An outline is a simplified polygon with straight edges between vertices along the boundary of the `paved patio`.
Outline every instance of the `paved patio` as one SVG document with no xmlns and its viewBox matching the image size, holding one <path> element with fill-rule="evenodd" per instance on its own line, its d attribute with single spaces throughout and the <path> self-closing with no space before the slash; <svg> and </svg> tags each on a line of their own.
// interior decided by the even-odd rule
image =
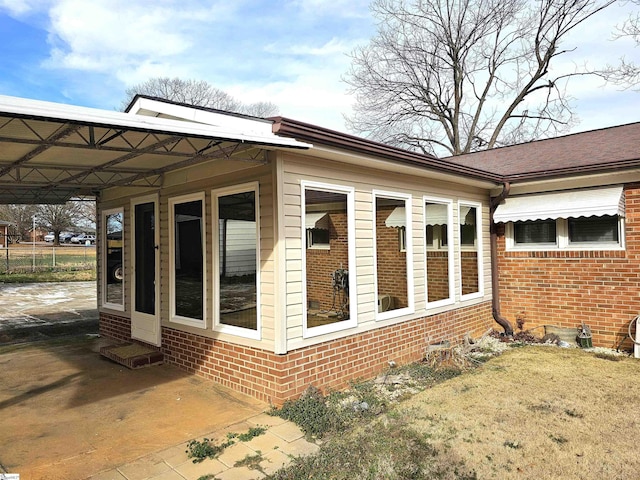
<svg viewBox="0 0 640 480">
<path fill-rule="evenodd" d="M 319 447 L 306 441 L 296 425 L 266 414 L 267 405 L 169 365 L 130 370 L 100 356 L 97 352 L 105 342 L 96 336 L 81 335 L 31 343 L 0 345 L 0 423 L 3 433 L 0 439 L 0 473 L 19 473 L 21 480 L 126 480 L 194 480 L 210 474 L 221 480 L 261 478 L 285 465 L 294 456 L 312 453 Z M 226 449 L 217 459 L 195 464 L 186 456 L 187 444 L 190 440 L 208 438 L 220 444 L 228 433 L 245 433 L 252 426 L 267 426 L 267 432 L 247 442 L 240 442 Z M 236 462 L 259 452 L 262 457 L 259 471 L 235 466 Z M 58 321 L 75 318 L 69 302 L 65 307 L 71 314 L 55 314 Z M 1 299 L 5 308 L 0 307 L 0 325 L 5 313 L 12 309 Z"/>
</svg>

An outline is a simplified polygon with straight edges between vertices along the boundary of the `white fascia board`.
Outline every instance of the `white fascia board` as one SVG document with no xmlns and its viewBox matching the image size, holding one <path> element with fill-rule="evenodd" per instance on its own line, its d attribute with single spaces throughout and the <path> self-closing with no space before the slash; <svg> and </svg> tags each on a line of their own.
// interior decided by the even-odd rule
<svg viewBox="0 0 640 480">
<path fill-rule="evenodd" d="M 226 114 L 208 111 L 196 108 L 164 102 L 157 100 L 139 97 L 129 111 L 130 114 L 160 117 L 164 116 L 186 121 L 204 124 L 222 128 L 237 130 L 261 136 L 267 136 L 272 135 L 272 122 L 267 120 L 259 119 L 244 118 Z"/>
<path fill-rule="evenodd" d="M 142 115 L 134 115 L 127 113 L 28 99 L 0 95 L 0 114 L 11 114 L 34 118 L 42 118 L 66 122 L 66 121 L 111 127 L 148 130 L 171 134 L 172 133 L 208 138 L 218 138 L 225 140 L 275 146 L 306 149 L 311 148 L 311 144 L 300 142 L 291 138 L 277 136 L 272 133 L 270 123 L 267 134 L 248 133 L 226 126 L 222 127 L 205 124 L 166 119 Z"/>
</svg>

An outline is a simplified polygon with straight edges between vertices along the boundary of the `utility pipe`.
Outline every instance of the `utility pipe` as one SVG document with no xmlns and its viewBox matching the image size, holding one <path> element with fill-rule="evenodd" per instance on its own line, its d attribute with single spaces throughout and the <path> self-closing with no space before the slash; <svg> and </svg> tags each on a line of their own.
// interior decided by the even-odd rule
<svg viewBox="0 0 640 480">
<path fill-rule="evenodd" d="M 496 197 L 490 198 L 490 239 L 491 261 L 492 306 L 492 314 L 494 319 L 504 330 L 504 334 L 508 336 L 513 336 L 513 328 L 510 322 L 501 315 L 500 308 L 499 280 L 498 269 L 497 238 L 497 226 L 494 221 L 494 213 L 499 204 L 509 195 L 510 189 L 510 182 L 504 182 L 502 192 Z"/>
</svg>

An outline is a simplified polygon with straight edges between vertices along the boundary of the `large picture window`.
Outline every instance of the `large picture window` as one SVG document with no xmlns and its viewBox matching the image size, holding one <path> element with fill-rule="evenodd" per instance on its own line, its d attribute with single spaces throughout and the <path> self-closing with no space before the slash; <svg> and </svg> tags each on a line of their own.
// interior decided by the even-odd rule
<svg viewBox="0 0 640 480">
<path fill-rule="evenodd" d="M 377 303 L 376 318 L 381 320 L 413 312 L 413 284 L 412 263 L 408 260 L 412 258 L 410 197 L 405 195 L 382 192 L 374 192 L 375 243 L 376 277 L 376 299 Z"/>
<path fill-rule="evenodd" d="M 447 199 L 425 198 L 424 205 L 425 244 L 426 274 L 426 294 L 428 307 L 432 307 L 453 302 L 454 283 L 453 278 L 454 263 L 453 250 L 453 243 L 448 240 L 452 238 L 453 218 L 453 202 Z"/>
<path fill-rule="evenodd" d="M 323 184 L 303 182 L 302 187 L 303 222 L 302 243 L 304 247 L 304 296 L 307 307 L 304 311 L 303 335 L 313 336 L 340 330 L 356 325 L 355 278 L 355 227 L 353 217 L 354 208 L 353 189 Z M 310 230 L 326 230 L 320 238 L 329 243 L 315 249 L 308 242 Z"/>
<path fill-rule="evenodd" d="M 170 219 L 171 279 L 171 321 L 204 328 L 205 324 L 205 264 L 204 253 L 205 237 L 203 217 L 204 207 L 204 194 L 196 194 L 170 199 L 169 204 Z"/>
<path fill-rule="evenodd" d="M 214 223 L 217 227 L 214 232 L 215 258 L 214 266 L 216 290 L 214 310 L 216 328 L 221 331 L 252 338 L 259 338 L 259 253 L 258 190 L 257 184 L 251 184 L 213 192 Z"/>
<path fill-rule="evenodd" d="M 120 310 L 124 310 L 124 261 L 123 253 L 124 227 L 124 217 L 123 208 L 108 210 L 104 211 L 102 215 L 103 237 L 102 242 L 103 250 L 102 263 L 102 302 L 105 307 Z"/>
</svg>

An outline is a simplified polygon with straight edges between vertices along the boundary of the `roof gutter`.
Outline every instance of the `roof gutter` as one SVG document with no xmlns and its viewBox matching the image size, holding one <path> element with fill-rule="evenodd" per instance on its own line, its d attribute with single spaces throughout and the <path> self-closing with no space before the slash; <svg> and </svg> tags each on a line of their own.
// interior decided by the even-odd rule
<svg viewBox="0 0 640 480">
<path fill-rule="evenodd" d="M 510 188 L 510 183 L 507 181 L 503 183 L 503 190 L 498 196 L 490 198 L 490 239 L 491 261 L 492 306 L 492 314 L 494 319 L 504 330 L 504 335 L 510 336 L 513 335 L 513 328 L 511 324 L 506 318 L 501 315 L 500 306 L 499 278 L 498 269 L 497 227 L 494 221 L 494 213 L 500 203 L 509 196 Z"/>
</svg>

